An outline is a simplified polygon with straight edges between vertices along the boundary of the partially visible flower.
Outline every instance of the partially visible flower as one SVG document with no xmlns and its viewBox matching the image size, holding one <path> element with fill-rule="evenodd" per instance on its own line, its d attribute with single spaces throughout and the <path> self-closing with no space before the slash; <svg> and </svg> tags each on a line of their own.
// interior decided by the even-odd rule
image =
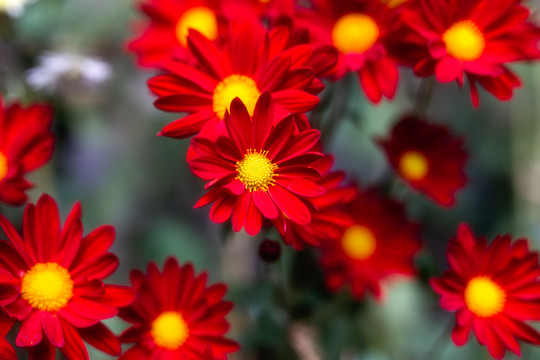
<svg viewBox="0 0 540 360">
<path fill-rule="evenodd" d="M 10 15 L 11 16 L 20 16 L 23 12 L 26 5 L 36 1 L 37 0 L 0 0 L 0 12 L 4 12 Z"/>
<path fill-rule="evenodd" d="M 540 270 L 538 253 L 530 250 L 526 239 L 519 239 L 512 243 L 510 235 L 499 235 L 488 245 L 485 237 L 476 238 L 468 225 L 462 223 L 458 228 L 457 237 L 451 239 L 447 251 L 447 256 L 450 267 L 441 277 L 431 279 L 430 283 L 435 292 L 439 294 L 441 307 L 448 311 L 456 311 L 456 324 L 452 333 L 452 340 L 458 346 L 464 345 L 468 340 L 471 330 L 475 333 L 479 343 L 486 346 L 491 356 L 497 359 L 503 359 L 506 348 L 520 356 L 521 352 L 517 339 L 540 346 L 540 333 L 532 327 L 526 324 L 527 320 L 540 320 Z"/>
<path fill-rule="evenodd" d="M 280 259 L 281 253 L 281 246 L 279 242 L 269 239 L 265 239 L 260 245 L 258 251 L 259 257 L 264 261 L 268 263 L 273 263 Z"/>
<path fill-rule="evenodd" d="M 50 106 L 33 104 L 26 109 L 16 103 L 5 108 L 0 94 L 0 201 L 12 205 L 21 205 L 27 201 L 26 191 L 31 188 L 32 184 L 24 178 L 26 173 L 35 170 L 45 164 L 52 157 L 54 145 L 54 136 L 51 131 L 52 113 Z"/>
<path fill-rule="evenodd" d="M 226 355 L 239 349 L 238 343 L 224 337 L 230 326 L 225 317 L 234 306 L 231 302 L 222 300 L 227 288 L 224 284 L 207 285 L 207 272 L 195 276 L 192 264 L 180 266 L 175 258 L 168 258 L 161 273 L 155 263 L 150 263 L 146 274 L 134 269 L 131 274 L 132 283 L 138 292 L 138 297 L 131 305 L 120 310 L 119 316 L 134 325 L 124 331 L 120 336 L 121 343 L 136 343 L 133 347 L 126 351 L 119 359 L 124 360 L 139 359 L 160 360 L 164 359 L 223 360 L 228 359 Z"/>
<path fill-rule="evenodd" d="M 452 206 L 455 202 L 455 193 L 467 184 L 464 170 L 467 154 L 463 148 L 463 138 L 453 136 L 447 127 L 429 123 L 419 118 L 411 116 L 406 116 L 393 127 L 390 139 L 377 141 L 384 150 L 390 164 L 411 187 L 422 192 L 431 199 L 443 206 Z"/>
</svg>

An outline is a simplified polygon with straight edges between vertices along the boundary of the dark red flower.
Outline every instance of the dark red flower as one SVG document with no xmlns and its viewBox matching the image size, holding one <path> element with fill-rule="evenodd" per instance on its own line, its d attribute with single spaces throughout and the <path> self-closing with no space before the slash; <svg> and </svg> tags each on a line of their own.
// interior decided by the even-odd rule
<svg viewBox="0 0 540 360">
<path fill-rule="evenodd" d="M 260 245 L 258 251 L 259 257 L 264 261 L 269 263 L 273 263 L 280 259 L 281 253 L 281 246 L 279 242 L 269 239 L 265 239 Z"/>
</svg>

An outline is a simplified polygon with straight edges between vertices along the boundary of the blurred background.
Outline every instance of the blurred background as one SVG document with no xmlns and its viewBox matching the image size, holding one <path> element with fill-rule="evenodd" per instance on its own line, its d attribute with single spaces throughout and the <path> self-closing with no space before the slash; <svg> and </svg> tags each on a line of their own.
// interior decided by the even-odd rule
<svg viewBox="0 0 540 360">
<path fill-rule="evenodd" d="M 58 139 L 52 161 L 29 177 L 37 185 L 30 193 L 32 203 L 43 193 L 49 193 L 58 201 L 64 218 L 77 200 L 82 204 L 85 233 L 103 224 L 112 224 L 118 233 L 113 249 L 120 259 L 120 267 L 110 281 L 128 285 L 131 268 L 145 269 L 148 261 L 155 261 L 161 266 L 168 255 L 194 264 L 198 272 L 208 271 L 211 281 L 228 283 L 228 299 L 235 302 L 235 308 L 228 318 L 231 324 L 230 336 L 241 343 L 242 349 L 230 359 L 379 360 L 490 359 L 488 352 L 471 341 L 463 348 L 454 347 L 448 332 L 455 315 L 442 311 L 426 280 L 446 269 L 444 252 L 460 221 L 468 222 L 477 233 L 492 237 L 503 232 L 530 239 L 534 248 L 540 249 L 540 101 L 540 65 L 526 64 L 512 67 L 525 82 L 510 102 L 503 103 L 482 92 L 480 107 L 473 110 L 468 92 L 456 86 L 434 83 L 427 115 L 465 138 L 470 158 L 466 170 L 470 184 L 459 193 L 457 206 L 444 210 L 397 181 L 391 189 L 391 196 L 405 202 L 409 217 L 421 223 L 424 249 L 417 259 L 419 278 L 385 284 L 385 298 L 378 303 L 370 297 L 356 302 L 346 289 L 333 295 L 324 288 L 316 253 L 310 249 L 299 252 L 283 246 L 280 261 L 266 265 L 256 254 L 262 238 L 231 232 L 229 226 L 213 224 L 208 218 L 208 209 L 191 209 L 204 192 L 203 182 L 190 173 L 185 158 L 189 141 L 156 137 L 157 131 L 180 115 L 163 113 L 155 109 L 145 81 L 155 73 L 137 68 L 133 56 L 126 52 L 126 39 L 133 37 L 133 21 L 140 18 L 133 0 L 38 0 L 28 5 L 17 15 L 3 13 L 0 0 L 0 92 L 6 101 L 45 102 L 54 106 L 54 131 Z M 365 100 L 354 76 L 331 85 L 321 95 L 328 107 L 321 110 L 324 122 L 333 131 L 324 134 L 325 151 L 334 155 L 337 167 L 363 187 L 387 182 L 392 174 L 380 149 L 372 142 L 375 137 L 385 135 L 399 116 L 413 110 L 421 83 L 408 69 L 402 69 L 397 99 L 374 106 Z M 1 210 L 15 224 L 21 223 L 23 208 L 3 206 Z M 540 350 L 523 343 L 523 360 L 540 359 Z M 114 319 L 107 322 L 117 334 L 128 326 L 122 320 Z M 92 360 L 112 359 L 89 348 Z M 345 97 L 338 108 L 333 99 Z M 537 1 L 528 2 L 536 10 Z"/>
</svg>

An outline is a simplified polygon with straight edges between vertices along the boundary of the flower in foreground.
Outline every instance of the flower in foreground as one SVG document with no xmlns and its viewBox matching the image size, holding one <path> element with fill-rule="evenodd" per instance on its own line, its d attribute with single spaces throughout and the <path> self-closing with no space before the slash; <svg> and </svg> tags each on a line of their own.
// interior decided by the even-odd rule
<svg viewBox="0 0 540 360">
<path fill-rule="evenodd" d="M 238 343 L 223 337 L 230 327 L 225 317 L 233 307 L 233 303 L 222 300 L 227 288 L 224 284 L 206 285 L 208 274 L 195 275 L 192 264 L 180 266 L 175 258 L 168 258 L 161 273 L 155 263 L 150 263 L 146 275 L 138 270 L 133 270 L 131 274 L 132 283 L 138 292 L 138 297 L 131 305 L 120 310 L 119 316 L 134 325 L 120 335 L 121 343 L 135 343 L 135 345 L 121 356 L 120 360 L 133 360 L 148 359 L 152 360 L 171 359 L 185 359 L 202 360 L 213 359 L 226 360 L 227 354 L 238 350 Z"/>
<path fill-rule="evenodd" d="M 118 260 L 115 255 L 107 251 L 113 242 L 115 234 L 112 226 L 101 226 L 86 236 L 82 235 L 81 210 L 79 203 L 75 205 L 61 229 L 57 205 L 49 195 L 43 195 L 35 206 L 29 203 L 25 210 L 22 237 L 5 217 L 0 216 L 0 223 L 9 240 L 0 242 L 0 267 L 8 271 L 12 277 L 11 284 L 15 284 L 21 290 L 17 299 L 4 307 L 10 316 L 21 322 L 15 345 L 28 348 L 30 360 L 55 359 L 55 346 L 70 360 L 90 359 L 83 340 L 102 351 L 114 356 L 120 355 L 121 350 L 119 342 L 115 336 L 101 321 L 116 316 L 118 312 L 118 307 L 127 305 L 135 298 L 133 289 L 121 286 L 105 284 L 101 280 L 112 274 L 118 266 Z"/>
<path fill-rule="evenodd" d="M 468 340 L 471 330 L 475 333 L 479 343 L 486 346 L 490 354 L 497 359 L 503 359 L 506 348 L 520 356 L 521 352 L 517 339 L 540 346 L 540 333 L 524 322 L 528 320 L 540 320 L 540 270 L 538 253 L 530 251 L 527 239 L 519 239 L 512 243 L 510 235 L 497 236 L 489 246 L 485 237 L 476 238 L 467 224 L 461 224 L 458 228 L 457 237 L 450 240 L 447 253 L 450 268 L 440 278 L 432 278 L 430 283 L 434 291 L 441 296 L 440 304 L 443 309 L 456 312 L 456 324 L 452 333 L 452 340 L 458 346 L 464 345 Z"/>
<path fill-rule="evenodd" d="M 17 103 L 5 107 L 0 95 L 0 201 L 12 205 L 21 205 L 28 200 L 25 191 L 31 188 L 32 184 L 24 178 L 25 174 L 42 166 L 51 158 L 54 146 L 54 136 L 50 130 L 52 118 L 52 112 L 49 106 L 35 104 L 25 109 Z"/>
<path fill-rule="evenodd" d="M 382 140 L 377 141 L 384 150 L 391 166 L 397 171 L 401 178 L 413 188 L 422 192 L 431 199 L 443 206 L 452 206 L 455 202 L 455 193 L 467 184 L 464 169 L 467 155 L 463 148 L 463 139 L 452 135 L 447 127 L 429 123 L 419 118 L 411 116 L 406 116 L 393 127 L 390 139 Z"/>
</svg>

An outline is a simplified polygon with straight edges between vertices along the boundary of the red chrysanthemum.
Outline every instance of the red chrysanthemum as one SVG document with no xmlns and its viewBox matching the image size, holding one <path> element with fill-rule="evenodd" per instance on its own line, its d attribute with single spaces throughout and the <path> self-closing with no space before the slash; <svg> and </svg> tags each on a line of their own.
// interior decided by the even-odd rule
<svg viewBox="0 0 540 360">
<path fill-rule="evenodd" d="M 170 73 L 152 78 L 149 82 L 150 89 L 159 97 L 155 103 L 156 107 L 165 111 L 189 113 L 189 115 L 173 122 L 165 127 L 160 134 L 171 137 L 182 138 L 197 134 L 205 126 L 207 135 L 211 137 L 224 131 L 223 119 L 233 99 L 239 97 L 247 107 L 249 114 L 253 115 L 255 104 L 263 92 L 270 92 L 276 106 L 276 117 L 283 117 L 291 113 L 302 113 L 312 110 L 320 100 L 314 95 L 324 88 L 322 83 L 315 78 L 314 70 L 306 65 L 312 56 L 311 46 L 295 46 L 285 50 L 276 55 L 273 50 L 280 44 L 273 44 L 273 30 L 269 33 L 246 22 L 234 25 L 225 45 L 219 48 L 195 31 L 191 31 L 187 41 L 198 63 L 197 67 L 178 62 L 171 62 L 166 66 Z"/>
<path fill-rule="evenodd" d="M 28 200 L 25 191 L 32 187 L 31 183 L 24 178 L 25 174 L 36 169 L 46 163 L 52 156 L 54 144 L 54 136 L 50 130 L 52 118 L 52 112 L 49 106 L 41 105 L 34 105 L 24 109 L 17 103 L 5 108 L 0 94 L 0 201 L 13 205 L 21 205 Z"/>
<path fill-rule="evenodd" d="M 534 58 L 539 56 L 538 43 L 540 34 L 535 26 L 527 20 L 529 16 L 529 10 L 521 4 L 521 0 L 420 0 L 408 2 L 402 13 L 403 21 L 418 34 L 418 44 L 426 49 L 422 58 L 417 59 L 415 74 L 422 76 L 434 75 L 441 83 L 456 81 L 462 87 L 466 75 L 470 83 L 472 102 L 477 107 L 479 100 L 476 86 L 477 82 L 500 100 L 507 100 L 512 97 L 513 89 L 521 84 L 519 79 L 505 66 L 507 63 Z"/>
<path fill-rule="evenodd" d="M 192 139 L 192 147 L 196 154 L 189 162 L 192 171 L 201 178 L 208 181 L 206 188 L 211 188 L 194 207 L 200 207 L 214 202 L 210 212 L 210 217 L 214 222 L 221 223 L 232 217 L 232 226 L 234 231 L 239 231 L 243 226 L 250 235 L 258 234 L 262 224 L 262 218 L 273 220 L 286 218 L 294 222 L 304 225 L 311 221 L 311 212 L 306 203 L 309 198 L 323 194 L 326 190 L 314 182 L 322 175 L 313 165 L 324 155 L 313 150 L 320 137 L 319 131 L 312 129 L 301 131 L 297 129 L 293 116 L 288 116 L 273 126 L 275 116 L 271 96 L 265 92 L 256 104 L 253 118 L 238 97 L 231 104 L 231 113 L 225 116 L 226 135 L 221 136 L 214 142 L 200 136 Z"/>
<path fill-rule="evenodd" d="M 348 283 L 354 296 L 359 299 L 368 291 L 372 293 L 377 297 L 381 297 L 380 281 L 392 274 L 413 275 L 415 271 L 413 263 L 413 257 L 420 248 L 419 230 L 417 224 L 411 222 L 407 219 L 403 205 L 394 200 L 380 197 L 372 191 L 361 193 L 349 204 L 344 209 L 352 218 L 352 224 L 344 229 L 338 238 L 321 242 L 321 264 L 326 274 L 326 284 L 332 291 L 336 291 L 343 286 Z"/>
<path fill-rule="evenodd" d="M 517 339 L 540 346 L 540 334 L 533 328 L 525 323 L 526 320 L 540 320 L 540 270 L 538 253 L 530 251 L 526 239 L 519 239 L 512 244 L 510 235 L 497 236 L 489 246 L 485 237 L 476 238 L 467 224 L 461 224 L 458 228 L 457 237 L 450 240 L 447 253 L 450 268 L 439 278 L 431 278 L 431 287 L 441 296 L 440 304 L 443 309 L 456 312 L 456 324 L 452 333 L 452 339 L 457 346 L 463 346 L 468 340 L 471 330 L 473 330 L 480 344 L 485 345 L 492 356 L 497 359 L 503 359 L 506 348 L 519 355 L 521 352 Z"/>
<path fill-rule="evenodd" d="M 466 184 L 464 169 L 467 155 L 463 148 L 463 139 L 453 136 L 445 126 L 429 123 L 417 117 L 407 116 L 398 122 L 392 130 L 391 137 L 386 140 L 378 140 L 379 144 L 385 151 L 390 164 L 411 187 L 420 191 L 439 204 L 445 206 L 452 206 L 455 201 L 455 193 Z"/>
<path fill-rule="evenodd" d="M 30 359 L 55 359 L 55 347 L 59 348 L 67 359 L 74 360 L 89 359 L 83 340 L 109 354 L 117 356 L 121 353 L 120 343 L 112 332 L 102 324 L 101 320 L 113 317 L 118 313 L 118 307 L 127 305 L 135 298 L 133 289 L 121 286 L 104 284 L 101 280 L 112 274 L 118 266 L 118 260 L 115 255 L 107 251 L 114 239 L 114 229 L 109 226 L 102 226 L 83 238 L 80 205 L 75 205 L 61 230 L 57 205 L 51 197 L 43 195 L 36 205 L 28 204 L 25 210 L 22 237 L 5 217 L 0 216 L 0 224 L 10 241 L 0 241 L 0 266 L 10 272 L 13 279 L 8 282 L 17 286 L 20 291 L 17 300 L 4 307 L 10 316 L 20 321 L 21 325 L 16 341 L 17 346 L 28 347 Z"/>
<path fill-rule="evenodd" d="M 138 291 L 138 297 L 131 305 L 120 310 L 119 316 L 134 325 L 123 332 L 120 336 L 121 343 L 135 343 L 135 345 L 121 356 L 121 360 L 134 360 L 147 359 L 151 360 L 176 359 L 208 360 L 212 359 L 223 360 L 227 359 L 227 354 L 236 351 L 239 347 L 237 343 L 224 337 L 230 326 L 225 317 L 233 307 L 233 303 L 222 300 L 227 288 L 223 283 L 206 287 L 207 274 L 195 275 L 191 263 L 180 267 L 174 258 L 168 258 L 161 274 L 155 263 L 149 263 L 147 276 L 138 270 L 132 271 L 131 277 L 133 285 Z"/>
</svg>

